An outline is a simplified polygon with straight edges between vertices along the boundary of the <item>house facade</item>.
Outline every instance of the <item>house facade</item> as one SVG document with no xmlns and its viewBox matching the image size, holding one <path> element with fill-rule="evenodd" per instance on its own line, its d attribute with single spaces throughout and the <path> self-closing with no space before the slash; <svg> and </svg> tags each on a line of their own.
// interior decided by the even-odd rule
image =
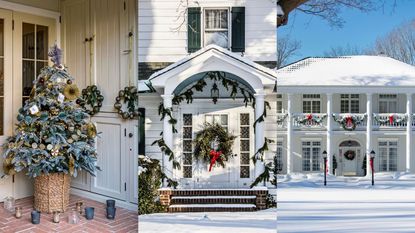
<svg viewBox="0 0 415 233">
<path fill-rule="evenodd" d="M 254 1 L 241 0 L 229 1 L 176 1 L 167 0 L 151 1 L 139 0 L 139 33 L 138 37 L 139 51 L 138 61 L 139 67 L 139 105 L 143 119 L 139 126 L 140 130 L 139 154 L 159 159 L 167 176 L 179 182 L 179 188 L 185 189 L 206 188 L 246 188 L 264 171 L 266 163 L 272 160 L 276 152 L 276 92 L 275 94 L 276 73 L 273 69 L 276 65 L 276 2 L 268 0 Z M 194 158 L 194 139 L 205 123 L 217 123 L 236 137 L 231 151 L 236 155 L 228 160 L 225 167 L 216 166 L 209 172 L 208 165 Z M 269 146 L 263 153 L 263 161 L 252 162 L 252 157 L 265 143 Z M 170 112 L 163 118 L 159 113 L 160 107 L 163 112 Z M 169 148 L 172 153 L 167 153 L 165 148 Z M 179 167 L 173 166 L 174 162 L 178 163 Z M 161 146 L 154 141 L 163 142 Z M 266 108 L 266 117 L 262 116 Z M 225 83 L 233 83 L 227 87 Z"/>
<path fill-rule="evenodd" d="M 138 127 L 137 120 L 126 120 L 119 116 L 114 106 L 115 100 L 121 90 L 128 86 L 137 86 L 137 0 L 49 0 L 41 1 L 19 0 L 0 0 L 0 63 L 1 91 L 0 144 L 4 143 L 8 136 L 13 134 L 17 113 L 23 102 L 29 96 L 33 81 L 43 66 L 51 64 L 48 60 L 48 49 L 55 43 L 63 49 L 65 65 L 80 89 L 95 84 L 104 97 L 101 109 L 92 119 L 101 135 L 97 140 L 98 164 L 102 169 L 95 177 L 82 173 L 72 180 L 71 193 L 96 200 L 103 201 L 109 198 L 114 198 L 120 206 L 136 210 L 138 199 L 138 159 L 137 155 L 138 141 Z M 0 201 L 7 196 L 20 198 L 32 195 L 33 181 L 27 178 L 23 172 L 12 176 L 3 176 L 3 166 L 0 167 Z M 4 158 L 0 158 L 1 166 Z"/>
<path fill-rule="evenodd" d="M 277 122 L 278 126 L 277 147 L 277 157 L 279 169 L 281 174 L 300 173 L 310 173 L 323 171 L 322 152 L 327 151 L 327 160 L 328 172 L 340 176 L 359 176 L 370 175 L 370 153 L 375 151 L 374 172 L 414 172 L 415 161 L 413 148 L 414 116 L 413 110 L 414 106 L 413 98 L 415 78 L 415 67 L 384 56 L 351 56 L 334 58 L 307 58 L 289 65 L 278 70 Z"/>
</svg>

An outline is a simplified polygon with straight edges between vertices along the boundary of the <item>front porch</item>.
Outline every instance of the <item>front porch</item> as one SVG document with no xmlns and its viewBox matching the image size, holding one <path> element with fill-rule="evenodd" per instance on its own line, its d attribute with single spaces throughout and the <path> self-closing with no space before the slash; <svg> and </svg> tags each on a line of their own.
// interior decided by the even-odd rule
<svg viewBox="0 0 415 233">
<path fill-rule="evenodd" d="M 3 204 L 0 204 L 0 232 L 5 232 L 24 233 L 35 232 L 39 233 L 44 232 L 50 232 L 73 233 L 77 232 L 100 233 L 115 232 L 136 233 L 138 228 L 137 212 L 121 208 L 117 208 L 115 221 L 106 219 L 105 204 L 89 199 L 74 195 L 71 195 L 68 210 L 75 209 L 75 203 L 81 200 L 84 204 L 84 207 L 95 207 L 95 215 L 93 220 L 86 220 L 84 216 L 80 216 L 80 222 L 77 224 L 69 224 L 67 216 L 72 211 L 68 211 L 60 215 L 60 223 L 52 223 L 52 214 L 41 213 L 41 220 L 39 225 L 33 225 L 30 221 L 30 213 L 33 209 L 33 198 L 29 197 L 20 199 L 17 200 L 15 206 L 22 207 L 22 218 L 19 219 L 15 218 L 14 214 L 6 211 L 3 207 Z"/>
</svg>

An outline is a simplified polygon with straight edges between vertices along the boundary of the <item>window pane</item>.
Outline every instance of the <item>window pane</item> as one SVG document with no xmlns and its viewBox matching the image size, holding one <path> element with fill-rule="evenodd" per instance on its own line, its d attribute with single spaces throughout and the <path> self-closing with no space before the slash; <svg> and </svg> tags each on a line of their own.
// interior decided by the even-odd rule
<svg viewBox="0 0 415 233">
<path fill-rule="evenodd" d="M 359 113 L 359 100 L 351 100 L 351 113 Z"/>
<path fill-rule="evenodd" d="M 250 150 L 249 140 L 241 140 L 240 143 L 240 147 L 241 151 L 245 151 L 249 152 Z"/>
<path fill-rule="evenodd" d="M 310 171 L 310 158 L 311 156 L 310 152 L 310 148 L 304 147 L 302 149 L 303 154 L 302 152 L 303 159 L 302 163 L 303 167 L 303 171 Z"/>
<path fill-rule="evenodd" d="M 241 166 L 240 171 L 240 178 L 249 178 L 250 176 L 250 172 L 249 172 L 250 170 L 249 166 Z"/>
<path fill-rule="evenodd" d="M 389 113 L 396 113 L 397 111 L 397 102 L 395 101 L 390 101 L 389 104 Z"/>
<path fill-rule="evenodd" d="M 228 125 L 228 116 L 226 115 L 222 115 L 220 116 L 221 118 L 221 125 L 226 126 L 224 125 Z"/>
<path fill-rule="evenodd" d="M 183 169 L 183 177 L 186 178 L 192 178 L 192 166 L 184 166 Z"/>
<path fill-rule="evenodd" d="M 36 58 L 40 60 L 47 60 L 48 42 L 48 27 L 39 25 L 37 25 L 36 28 L 36 52 Z"/>
<path fill-rule="evenodd" d="M 387 104 L 389 104 L 385 101 L 379 101 L 379 113 L 387 113 L 388 109 L 387 108 Z"/>
<path fill-rule="evenodd" d="M 34 61 L 23 61 L 23 68 L 22 72 L 23 78 L 23 92 L 22 92 L 24 97 L 28 97 L 29 96 L 33 85 L 33 81 L 35 78 Z"/>
<path fill-rule="evenodd" d="M 303 101 L 303 113 L 311 113 L 311 101 Z"/>
<path fill-rule="evenodd" d="M 248 134 L 250 134 L 249 129 L 249 127 L 241 127 L 241 136 L 239 137 L 244 138 L 249 138 L 250 135 Z"/>
<path fill-rule="evenodd" d="M 249 156 L 249 153 L 241 153 L 240 163 L 243 164 L 249 165 L 249 158 L 250 160 Z"/>
<path fill-rule="evenodd" d="M 312 104 L 312 113 L 320 113 L 320 101 L 313 101 Z"/>
<path fill-rule="evenodd" d="M 277 101 L 277 113 L 282 113 L 282 101 Z"/>
<path fill-rule="evenodd" d="M 36 77 L 39 75 L 42 68 L 48 65 L 47 62 L 38 62 L 40 61 L 36 62 Z"/>
<path fill-rule="evenodd" d="M 192 114 L 183 114 L 183 124 L 186 126 L 192 126 Z"/>
<path fill-rule="evenodd" d="M 241 119 L 240 122 L 241 120 L 240 124 L 243 125 L 249 125 L 249 114 L 243 113 L 245 114 L 240 114 Z"/>
<path fill-rule="evenodd" d="M 215 44 L 222 47 L 227 48 L 228 46 L 228 31 L 220 31 L 216 32 L 205 32 L 205 45 Z"/>
<path fill-rule="evenodd" d="M 341 113 L 349 113 L 349 101 L 347 100 L 341 100 Z"/>
<path fill-rule="evenodd" d="M 192 139 L 192 128 L 190 127 L 184 127 L 183 130 L 183 138 L 187 138 Z"/>
<path fill-rule="evenodd" d="M 397 147 L 390 147 L 389 154 L 389 171 L 397 171 Z"/>
<path fill-rule="evenodd" d="M 23 32 L 22 41 L 23 45 L 22 50 L 22 56 L 23 58 L 34 59 L 35 49 L 35 44 L 34 46 L 35 40 L 34 35 L 35 26 L 36 25 L 32 24 L 23 23 L 22 27 Z"/>
</svg>

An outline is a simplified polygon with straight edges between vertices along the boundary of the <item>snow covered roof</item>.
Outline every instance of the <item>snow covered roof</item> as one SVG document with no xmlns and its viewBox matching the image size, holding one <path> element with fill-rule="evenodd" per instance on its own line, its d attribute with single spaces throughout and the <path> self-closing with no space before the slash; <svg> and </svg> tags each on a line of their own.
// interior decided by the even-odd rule
<svg viewBox="0 0 415 233">
<path fill-rule="evenodd" d="M 278 82 L 278 86 L 391 86 L 415 86 L 415 67 L 386 56 L 372 56 L 363 55 L 359 56 L 351 56 L 328 58 L 322 58 L 314 57 L 306 58 L 277 70 Z"/>
</svg>

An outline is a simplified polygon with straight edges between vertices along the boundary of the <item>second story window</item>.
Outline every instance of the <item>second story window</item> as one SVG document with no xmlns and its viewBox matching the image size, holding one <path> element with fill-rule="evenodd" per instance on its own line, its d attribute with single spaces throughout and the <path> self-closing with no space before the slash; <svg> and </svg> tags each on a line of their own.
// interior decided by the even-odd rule
<svg viewBox="0 0 415 233">
<path fill-rule="evenodd" d="M 228 16 L 228 9 L 205 9 L 205 19 L 204 36 L 205 46 L 211 44 L 215 44 L 222 47 L 227 48 L 229 47 L 229 32 L 228 27 L 229 29 Z"/>
<path fill-rule="evenodd" d="M 341 113 L 359 113 L 359 94 L 341 94 L 341 101 L 340 105 L 341 109 Z"/>
<path fill-rule="evenodd" d="M 321 111 L 321 106 L 320 95 L 318 94 L 304 94 L 303 97 L 303 113 L 320 113 Z"/>
<path fill-rule="evenodd" d="M 395 94 L 380 94 L 379 97 L 379 113 L 396 113 L 397 111 L 397 104 L 398 106 L 397 95 Z"/>
</svg>

